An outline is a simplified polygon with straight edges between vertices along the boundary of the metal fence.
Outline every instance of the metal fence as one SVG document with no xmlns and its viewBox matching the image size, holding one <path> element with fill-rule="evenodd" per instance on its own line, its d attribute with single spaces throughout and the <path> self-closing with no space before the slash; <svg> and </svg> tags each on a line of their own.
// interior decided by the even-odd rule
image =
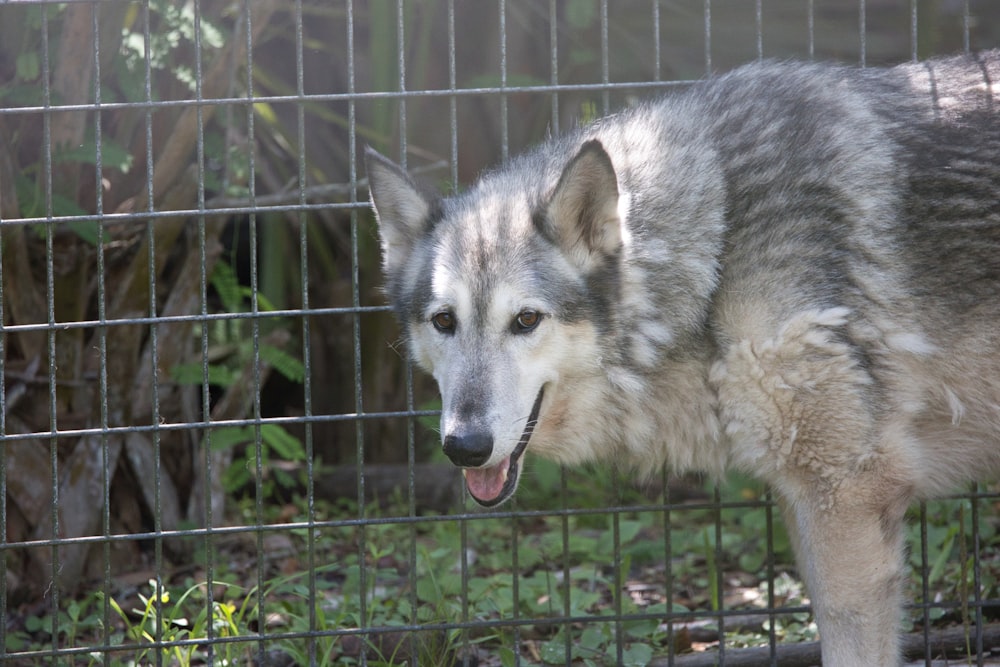
<svg viewBox="0 0 1000 667">
<path fill-rule="evenodd" d="M 784 533 L 764 488 L 742 478 L 717 488 L 697 479 L 663 478 L 637 485 L 609 470 L 568 471 L 532 461 L 519 499 L 501 511 L 479 512 L 465 502 L 454 470 L 435 453 L 435 390 L 401 359 L 395 327 L 379 293 L 378 249 L 357 157 L 364 143 L 375 145 L 450 190 L 487 165 L 573 123 L 763 56 L 838 59 L 867 66 L 1000 44 L 1000 11 L 991 0 L 944 3 L 927 0 L 685 0 L 307 1 L 0 2 L 0 536 L 0 664 L 730 665 L 819 663 L 815 631 Z M 925 665 L 946 654 L 986 664 L 999 635 L 991 623 L 1000 606 L 993 486 L 913 510 L 908 657 Z"/>
</svg>

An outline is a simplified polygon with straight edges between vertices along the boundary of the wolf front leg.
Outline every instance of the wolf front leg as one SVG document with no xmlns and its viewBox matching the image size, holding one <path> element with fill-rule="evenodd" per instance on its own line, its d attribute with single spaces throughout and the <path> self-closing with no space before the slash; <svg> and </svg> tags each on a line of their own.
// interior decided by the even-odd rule
<svg viewBox="0 0 1000 667">
<path fill-rule="evenodd" d="M 899 664 L 899 632 L 902 596 L 903 518 L 913 488 L 907 477 L 909 450 L 905 427 L 891 424 L 891 411 L 881 408 L 882 393 L 844 332 L 846 309 L 801 312 L 769 336 L 754 332 L 736 339 L 713 369 L 711 379 L 717 389 L 721 414 L 730 442 L 733 462 L 770 483 L 781 499 L 784 515 L 795 545 L 797 559 L 814 605 L 819 627 L 824 667 L 891 667 Z"/>
<path fill-rule="evenodd" d="M 793 501 L 782 495 L 779 503 L 794 546 L 801 574 L 805 581 L 820 631 L 823 667 L 892 667 L 900 663 L 899 638 L 904 566 L 903 519 L 906 503 L 895 497 L 879 502 L 871 497 L 871 487 L 858 488 L 852 482 L 832 497 L 798 495 Z M 857 479 L 858 486 L 876 484 L 883 480 L 866 480 L 864 474 Z"/>
</svg>

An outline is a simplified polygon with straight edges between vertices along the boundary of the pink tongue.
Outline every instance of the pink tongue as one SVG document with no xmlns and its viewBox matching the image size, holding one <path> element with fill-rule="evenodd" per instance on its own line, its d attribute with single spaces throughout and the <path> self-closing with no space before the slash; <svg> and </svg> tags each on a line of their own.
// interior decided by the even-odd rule
<svg viewBox="0 0 1000 667">
<path fill-rule="evenodd" d="M 501 493 L 506 480 L 504 472 L 508 470 L 511 458 L 507 457 L 497 465 L 486 468 L 467 468 L 463 470 L 469 492 L 476 498 L 483 501 L 490 501 L 498 497 Z"/>
</svg>

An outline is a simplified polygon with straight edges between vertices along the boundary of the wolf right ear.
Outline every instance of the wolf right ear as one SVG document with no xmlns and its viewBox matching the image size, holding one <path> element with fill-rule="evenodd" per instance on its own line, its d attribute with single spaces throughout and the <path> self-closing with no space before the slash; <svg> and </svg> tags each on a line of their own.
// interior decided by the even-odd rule
<svg viewBox="0 0 1000 667">
<path fill-rule="evenodd" d="M 379 226 L 384 268 L 387 274 L 393 274 L 403 265 L 413 245 L 429 225 L 436 199 L 425 194 L 414 182 L 405 171 L 370 147 L 366 147 L 365 156 L 366 170 L 369 182 L 370 200 Z"/>
</svg>

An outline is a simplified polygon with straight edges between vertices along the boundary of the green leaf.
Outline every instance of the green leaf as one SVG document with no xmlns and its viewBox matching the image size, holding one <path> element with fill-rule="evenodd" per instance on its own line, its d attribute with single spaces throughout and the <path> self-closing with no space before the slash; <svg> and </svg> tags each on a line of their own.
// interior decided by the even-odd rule
<svg viewBox="0 0 1000 667">
<path fill-rule="evenodd" d="M 222 474 L 223 487 L 227 492 L 232 493 L 251 484 L 252 479 L 245 461 L 234 461 Z"/>
<path fill-rule="evenodd" d="M 244 427 L 236 427 L 234 426 L 215 429 L 211 431 L 210 441 L 211 449 L 215 451 L 223 450 L 254 441 L 254 436 L 252 428 L 248 426 Z"/>
<path fill-rule="evenodd" d="M 175 383 L 183 385 L 201 385 L 204 380 L 203 364 L 198 362 L 176 364 L 170 371 L 171 378 Z M 223 366 L 217 365 L 208 365 L 208 383 L 215 386 L 228 387 L 239 379 L 239 374 Z"/>
<path fill-rule="evenodd" d="M 22 215 L 26 217 L 34 217 L 43 218 L 48 216 L 44 193 L 40 187 L 29 177 L 19 174 L 15 179 L 15 187 Z M 86 211 L 70 199 L 54 192 L 52 196 L 52 216 L 78 216 L 87 215 Z"/>
<path fill-rule="evenodd" d="M 292 488 L 296 485 L 297 481 L 296 477 L 293 475 L 280 468 L 275 467 L 271 469 L 271 474 L 278 486 L 288 489 Z"/>
<path fill-rule="evenodd" d="M 642 523 L 637 520 L 625 520 L 621 520 L 619 525 L 620 531 L 620 541 L 623 545 L 633 541 L 639 533 L 642 527 Z"/>
<path fill-rule="evenodd" d="M 566 664 L 570 661 L 566 660 L 572 656 L 566 656 L 566 649 L 565 642 L 562 638 L 558 637 L 557 638 L 543 643 L 541 646 L 540 655 L 545 664 Z"/>
<path fill-rule="evenodd" d="M 718 611 L 721 607 L 721 592 L 719 589 L 715 555 L 715 547 L 709 535 L 707 528 L 702 531 L 704 554 L 706 561 L 706 567 L 708 579 L 707 583 L 710 597 L 711 607 L 713 611 Z"/>
<path fill-rule="evenodd" d="M 132 102 L 142 102 L 145 98 L 145 86 L 142 35 L 138 33 L 132 33 L 123 39 L 121 57 L 115 58 L 112 63 L 116 81 L 125 101 Z M 107 99 L 111 98 L 102 92 L 102 98 Z M 153 91 L 154 99 L 156 96 L 155 87 Z"/>
<path fill-rule="evenodd" d="M 627 634 L 631 637 L 641 641 L 645 641 L 656 633 L 659 626 L 659 619 L 642 619 L 644 620 L 629 621 L 624 623 L 624 627 Z M 644 610 L 648 613 L 648 609 Z"/>
<path fill-rule="evenodd" d="M 301 461 L 305 459 L 305 448 L 299 439 L 291 434 L 278 424 L 261 424 L 261 440 L 274 450 L 280 458 L 290 461 Z"/>
<path fill-rule="evenodd" d="M 498 653 L 502 667 L 514 667 L 517 663 L 517 657 L 512 649 L 505 646 L 499 647 Z"/>
<path fill-rule="evenodd" d="M 212 273 L 211 284 L 218 294 L 226 312 L 233 313 L 243 311 L 243 292 L 235 272 L 231 265 L 220 260 L 215 265 Z"/>
<path fill-rule="evenodd" d="M 526 542 L 521 542 L 518 546 L 518 561 L 521 567 L 528 569 L 532 569 L 543 561 L 543 555 L 540 551 L 534 544 Z"/>
<path fill-rule="evenodd" d="M 274 110 L 273 106 L 264 102 L 255 102 L 253 105 L 254 112 L 267 124 L 273 126 L 279 126 L 279 121 L 277 115 Z"/>
<path fill-rule="evenodd" d="M 578 642 L 581 647 L 589 651 L 596 652 L 600 651 L 606 640 L 601 628 L 590 624 L 582 633 Z"/>
<path fill-rule="evenodd" d="M 16 59 L 15 70 L 18 79 L 22 81 L 34 81 L 39 77 L 40 71 L 40 62 L 38 54 L 34 52 L 19 53 Z"/>
<path fill-rule="evenodd" d="M 440 600 L 439 590 L 433 577 L 422 577 L 416 581 L 416 590 L 418 599 L 432 603 Z"/>
<path fill-rule="evenodd" d="M 0 87 L 0 98 L 4 101 L 6 106 L 12 107 L 23 106 L 36 106 L 42 104 L 42 94 L 41 87 L 36 83 L 29 84 L 17 84 Z"/>
<path fill-rule="evenodd" d="M 53 164 L 73 163 L 97 165 L 97 149 L 96 142 L 92 136 L 76 147 L 59 147 L 52 155 Z M 109 138 L 103 138 L 101 144 L 101 162 L 102 168 L 114 168 L 124 173 L 128 172 L 132 165 L 134 157 L 128 149 Z"/>
<path fill-rule="evenodd" d="M 304 366 L 301 361 L 278 348 L 267 344 L 260 346 L 260 355 L 263 360 L 267 362 L 284 377 L 296 383 L 302 383 L 305 376 L 305 371 Z"/>
<path fill-rule="evenodd" d="M 20 173 L 15 179 L 15 188 L 22 216 L 30 218 L 44 218 L 48 216 L 47 208 L 44 195 L 40 189 L 33 180 Z M 88 215 L 86 211 L 69 198 L 54 192 L 51 196 L 51 209 L 52 216 L 79 216 Z M 89 244 L 97 246 L 99 232 L 99 222 L 92 220 L 66 223 L 66 227 L 72 231 Z M 45 235 L 44 225 L 34 226 L 35 231 L 41 236 Z"/>
<path fill-rule="evenodd" d="M 940 544 L 940 549 L 935 559 L 931 569 L 928 575 L 928 580 L 929 584 L 933 584 L 938 581 L 943 574 L 950 557 L 955 538 L 959 531 L 958 526 L 952 526 L 948 531 L 944 539 Z"/>
<path fill-rule="evenodd" d="M 99 239 L 99 223 L 96 221 L 78 221 L 74 222 L 66 223 L 67 227 L 83 240 L 93 246 L 97 246 Z"/>
<path fill-rule="evenodd" d="M 566 18 L 569 25 L 576 29 L 584 29 L 593 24 L 597 16 L 597 8 L 595 0 L 570 0 L 566 6 Z"/>
<path fill-rule="evenodd" d="M 622 657 L 622 664 L 626 667 L 645 667 L 652 660 L 653 654 L 651 647 L 649 645 L 641 643 L 635 643 L 624 651 Z"/>
<path fill-rule="evenodd" d="M 750 574 L 755 574 L 761 571 L 765 563 L 766 557 L 766 553 L 759 549 L 740 554 L 739 559 L 739 565 L 741 570 Z"/>
</svg>

